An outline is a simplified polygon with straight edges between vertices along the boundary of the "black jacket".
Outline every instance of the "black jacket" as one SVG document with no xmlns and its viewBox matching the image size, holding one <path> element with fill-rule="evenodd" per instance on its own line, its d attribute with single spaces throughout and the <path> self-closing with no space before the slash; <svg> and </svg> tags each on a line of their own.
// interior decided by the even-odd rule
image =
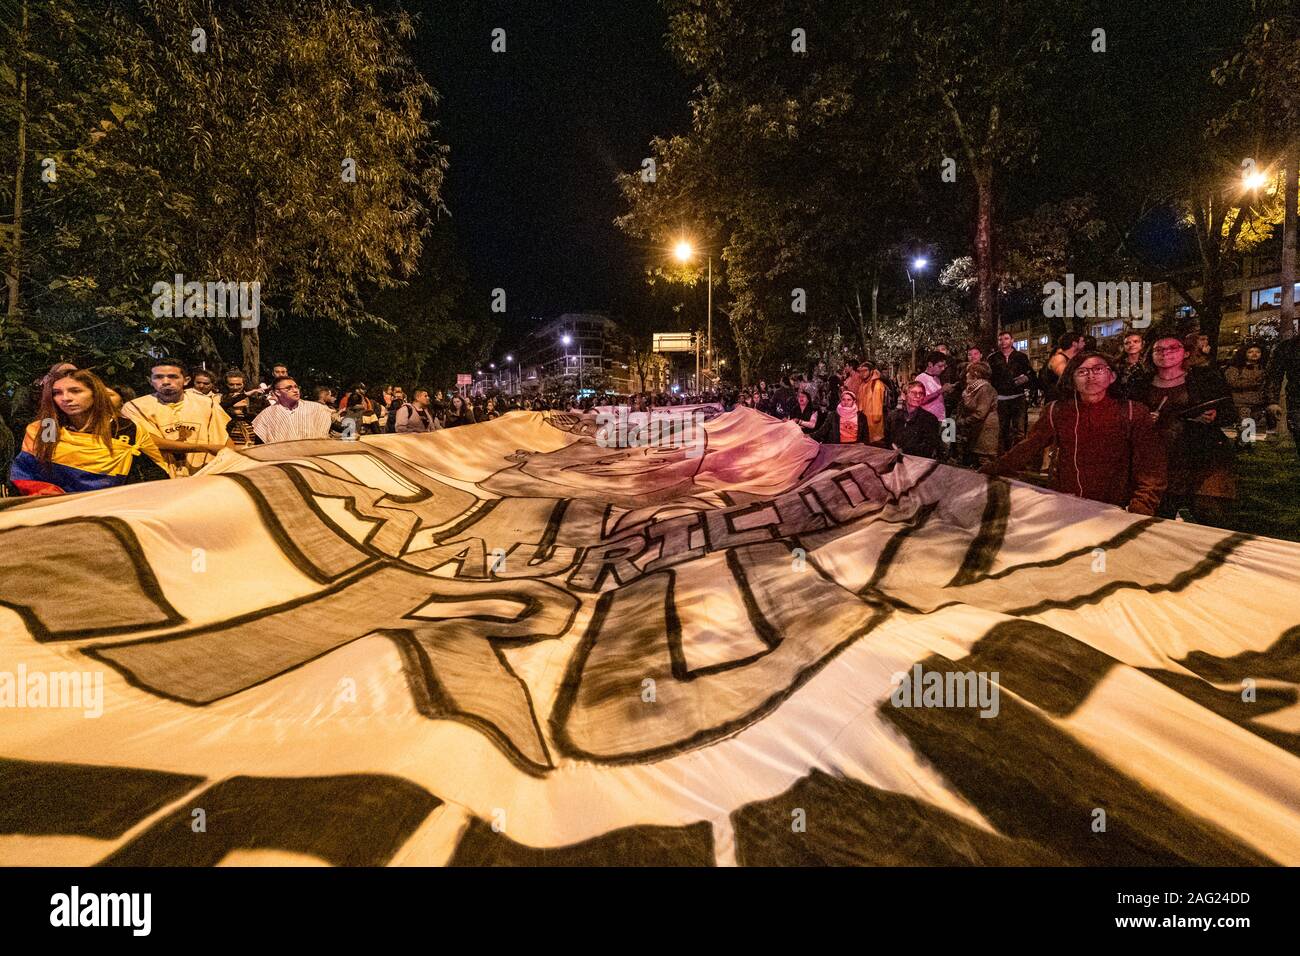
<svg viewBox="0 0 1300 956">
<path fill-rule="evenodd" d="M 1035 374 L 1025 353 L 1013 349 L 1009 357 L 1005 359 L 1000 350 L 995 350 L 989 360 L 992 372 L 991 381 L 1000 396 L 1017 396 L 1027 389 L 1032 389 L 1035 383 Z M 1023 385 L 1017 385 L 1014 380 L 1021 375 L 1027 376 L 1028 381 Z"/>
<path fill-rule="evenodd" d="M 1268 368 L 1268 399 L 1271 404 L 1279 404 L 1284 377 L 1286 382 L 1286 390 L 1288 409 L 1300 409 L 1300 338 L 1293 337 L 1282 341 L 1273 351 Z"/>
<path fill-rule="evenodd" d="M 886 418 L 886 442 L 896 447 L 906 454 L 934 459 L 938 458 L 941 446 L 941 429 L 939 421 L 934 415 L 922 408 L 918 408 L 909 420 L 907 408 L 894 409 Z"/>
</svg>

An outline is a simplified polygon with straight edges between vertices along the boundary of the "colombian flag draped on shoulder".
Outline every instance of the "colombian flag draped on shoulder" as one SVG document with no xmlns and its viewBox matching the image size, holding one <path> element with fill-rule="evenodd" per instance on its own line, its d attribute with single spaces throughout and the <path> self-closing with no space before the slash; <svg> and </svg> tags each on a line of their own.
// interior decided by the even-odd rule
<svg viewBox="0 0 1300 956">
<path fill-rule="evenodd" d="M 59 427 L 56 442 L 48 467 L 38 457 L 42 426 L 41 422 L 30 423 L 25 432 L 21 450 L 12 463 L 10 480 L 25 495 L 42 495 L 72 493 L 116 487 L 130 481 L 132 469 L 139 467 L 138 456 L 145 455 L 162 469 L 164 461 L 151 436 L 128 419 L 115 419 L 112 445 L 107 445 L 96 436 Z"/>
</svg>

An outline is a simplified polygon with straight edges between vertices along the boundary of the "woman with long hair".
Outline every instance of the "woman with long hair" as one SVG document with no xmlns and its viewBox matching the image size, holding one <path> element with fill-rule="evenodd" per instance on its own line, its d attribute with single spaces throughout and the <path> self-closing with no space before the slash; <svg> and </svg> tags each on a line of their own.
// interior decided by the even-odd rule
<svg viewBox="0 0 1300 956">
<path fill-rule="evenodd" d="M 1237 412 L 1239 444 L 1245 444 L 1249 447 L 1249 441 L 1243 442 L 1241 437 L 1247 421 L 1253 422 L 1255 435 L 1261 437 L 1268 427 L 1268 413 L 1266 397 L 1267 387 L 1266 373 L 1267 357 L 1262 345 L 1256 342 L 1248 342 L 1237 350 L 1231 365 L 1225 371 L 1225 379 L 1232 393 L 1233 404 Z"/>
<path fill-rule="evenodd" d="M 26 429 L 22 452 L 14 459 L 9 480 L 25 495 L 53 495 L 101 489 L 137 481 L 168 478 L 163 457 L 150 434 L 115 413 L 109 390 L 94 373 L 84 370 L 71 370 L 45 381 L 36 418 Z"/>
<path fill-rule="evenodd" d="M 1152 362 L 1156 370 L 1144 398 L 1156 431 L 1164 444 L 1168 462 L 1168 484 L 1158 514 L 1165 518 L 1190 517 L 1200 523 L 1225 527 L 1237 494 L 1233 445 L 1221 428 L 1235 412 L 1231 390 L 1218 369 L 1206 359 L 1196 336 L 1179 337 L 1173 331 L 1157 330 L 1150 334 Z M 1189 354 L 1188 343 L 1199 351 Z"/>
<path fill-rule="evenodd" d="M 818 410 L 811 398 L 809 392 L 806 388 L 800 388 L 796 396 L 796 403 L 790 418 L 797 423 L 806 435 L 810 436 L 816 432 L 818 427 Z"/>
<path fill-rule="evenodd" d="M 476 423 L 470 404 L 461 395 L 456 394 L 451 397 L 451 404 L 446 418 L 444 427 L 448 428 Z"/>
</svg>

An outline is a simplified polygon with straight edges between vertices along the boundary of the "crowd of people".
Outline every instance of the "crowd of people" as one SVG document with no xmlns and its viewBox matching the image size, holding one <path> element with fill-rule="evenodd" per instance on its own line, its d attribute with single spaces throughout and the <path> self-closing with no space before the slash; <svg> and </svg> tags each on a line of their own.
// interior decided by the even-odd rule
<svg viewBox="0 0 1300 956">
<path fill-rule="evenodd" d="M 764 381 L 740 395 L 738 403 L 795 423 L 821 442 L 870 444 L 980 470 L 987 474 L 1045 479 L 1057 491 L 1121 506 L 1135 513 L 1225 525 L 1237 494 L 1234 457 L 1277 426 L 1284 383 L 1289 431 L 1300 432 L 1300 349 L 1295 338 L 1285 340 L 1269 356 L 1263 343 L 1246 343 L 1224 368 L 1211 359 L 1208 336 L 1163 327 L 1124 335 L 1118 355 L 1103 354 L 1089 335 L 1067 331 L 1039 370 L 1004 331 L 991 351 L 972 344 L 958 362 L 945 344 L 938 344 L 917 365 L 922 369 L 903 387 L 886 368 L 868 361 L 849 361 L 836 373 L 789 377 L 772 386 Z M 1031 408 L 1039 408 L 1031 428 Z"/>
<path fill-rule="evenodd" d="M 284 365 L 273 365 L 269 383 L 250 385 L 238 368 L 219 375 L 169 359 L 155 360 L 149 371 L 149 393 L 105 384 L 94 372 L 59 362 L 38 382 L 22 440 L 8 470 L 10 494 L 45 495 L 92 490 L 135 481 L 193 476 L 225 448 L 307 439 L 351 439 L 363 434 L 422 433 L 488 421 L 510 411 L 587 410 L 599 405 L 628 405 L 633 411 L 695 403 L 746 407 L 798 425 L 809 437 L 824 443 L 863 443 L 1006 476 L 1032 476 L 1063 492 L 1117 505 L 1137 513 L 1223 524 L 1236 494 L 1234 456 L 1276 425 L 1284 381 L 1291 433 L 1300 432 L 1300 350 L 1295 339 L 1284 340 L 1269 357 L 1263 344 L 1247 343 L 1224 369 L 1211 360 L 1207 337 L 1162 327 L 1146 333 L 1129 332 L 1116 356 L 1105 355 L 1082 333 L 1065 332 L 1049 359 L 1037 371 L 1004 331 L 990 352 L 971 344 L 958 361 L 946 344 L 936 344 L 904 386 L 888 367 L 861 359 L 743 388 L 690 394 L 672 391 L 548 398 L 460 392 L 357 383 L 339 392 L 327 384 L 305 390 Z"/>
</svg>

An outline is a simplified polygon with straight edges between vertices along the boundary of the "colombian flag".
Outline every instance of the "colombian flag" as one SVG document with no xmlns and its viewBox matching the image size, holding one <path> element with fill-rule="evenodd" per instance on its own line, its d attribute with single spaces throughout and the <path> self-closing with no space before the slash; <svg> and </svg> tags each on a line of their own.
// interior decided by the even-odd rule
<svg viewBox="0 0 1300 956">
<path fill-rule="evenodd" d="M 114 433 L 111 450 L 96 436 L 60 427 L 54 452 L 48 465 L 42 464 L 36 453 L 41 439 L 41 422 L 29 423 L 24 436 L 22 451 L 14 458 L 9 479 L 25 495 L 54 495 L 112 488 L 141 478 L 137 456 L 143 454 L 162 467 L 163 459 L 151 435 L 124 418 L 114 421 Z"/>
</svg>

